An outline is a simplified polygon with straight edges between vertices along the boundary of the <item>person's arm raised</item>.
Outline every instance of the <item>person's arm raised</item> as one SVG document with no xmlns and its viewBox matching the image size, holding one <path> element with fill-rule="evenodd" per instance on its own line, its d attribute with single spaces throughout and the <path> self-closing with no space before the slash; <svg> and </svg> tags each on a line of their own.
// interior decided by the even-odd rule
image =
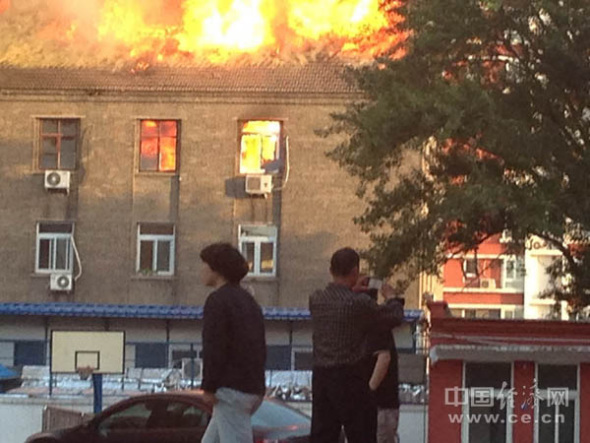
<svg viewBox="0 0 590 443">
<path fill-rule="evenodd" d="M 387 329 L 392 329 L 402 323 L 404 318 L 404 303 L 403 299 L 397 297 L 396 291 L 389 284 L 385 283 L 381 287 L 381 292 L 385 300 L 385 304 L 377 305 L 378 319 L 380 327 Z"/>
</svg>

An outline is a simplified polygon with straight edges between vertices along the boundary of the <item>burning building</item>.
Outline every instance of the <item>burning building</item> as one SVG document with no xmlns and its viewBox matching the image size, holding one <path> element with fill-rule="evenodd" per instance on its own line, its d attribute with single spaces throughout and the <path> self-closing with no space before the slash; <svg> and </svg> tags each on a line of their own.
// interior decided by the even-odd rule
<svg viewBox="0 0 590 443">
<path fill-rule="evenodd" d="M 307 1 L 246 1 L 222 2 L 105 0 L 101 2 L 57 2 L 41 9 L 39 1 L 2 2 L 0 62 L 0 200 L 1 324 L 0 363 L 8 365 L 46 364 L 50 329 L 126 330 L 126 367 L 164 367 L 176 364 L 190 349 L 199 348 L 201 308 L 209 291 L 198 283 L 199 251 L 208 243 L 223 240 L 238 246 L 251 264 L 246 283 L 266 310 L 270 369 L 308 368 L 311 336 L 307 319 L 307 298 L 311 290 L 326 283 L 330 253 L 343 245 L 362 246 L 367 240 L 351 220 L 360 212 L 354 182 L 325 155 L 336 141 L 319 138 L 315 132 L 331 123 L 330 113 L 340 110 L 358 93 L 342 79 L 343 62 L 333 54 L 355 54 L 368 38 L 381 33 L 384 26 L 377 2 L 363 0 L 326 3 L 321 9 Z M 316 23 L 327 23 L 326 31 L 317 30 L 310 12 L 321 14 Z M 409 308 L 418 304 L 416 289 L 407 294 Z M 358 16 L 358 28 L 333 24 L 336 18 L 353 24 Z M 206 17 L 199 32 L 192 28 L 197 17 Z M 254 30 L 261 31 L 261 42 L 250 45 Z"/>
</svg>

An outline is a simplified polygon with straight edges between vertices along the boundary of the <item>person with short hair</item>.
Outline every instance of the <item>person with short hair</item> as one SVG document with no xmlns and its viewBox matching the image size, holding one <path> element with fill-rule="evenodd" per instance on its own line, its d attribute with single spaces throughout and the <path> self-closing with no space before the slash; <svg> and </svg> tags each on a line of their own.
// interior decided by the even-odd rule
<svg viewBox="0 0 590 443">
<path fill-rule="evenodd" d="M 200 254 L 202 261 L 201 279 L 204 284 L 215 289 L 208 297 L 204 305 L 202 338 L 203 374 L 202 387 L 205 402 L 213 407 L 212 417 L 202 439 L 203 443 L 252 443 L 252 432 L 251 417 L 260 405 L 265 393 L 265 370 L 266 350 L 265 333 L 262 309 L 250 293 L 240 287 L 241 280 L 247 275 L 249 268 L 245 259 L 237 249 L 228 243 L 215 243 L 204 248 Z"/>
<path fill-rule="evenodd" d="M 381 306 L 367 294 L 367 279 L 360 276 L 360 256 L 351 248 L 344 248 L 335 252 L 331 258 L 330 271 L 333 281 L 324 289 L 315 291 L 309 298 L 313 335 L 312 416 L 311 443 L 338 443 L 343 427 L 348 443 L 372 443 L 376 441 L 377 413 L 369 388 L 369 373 L 366 362 L 368 335 L 374 329 L 392 329 L 403 321 L 403 306 L 395 299 L 393 289 L 388 285 L 383 285 L 382 291 L 387 301 Z"/>
<path fill-rule="evenodd" d="M 399 443 L 398 433 L 399 417 L 399 390 L 398 357 L 393 331 L 386 329 L 384 330 L 376 330 L 370 333 L 368 341 L 368 363 L 371 374 L 369 384 L 377 409 L 377 443 Z M 368 293 L 373 299 L 377 301 L 377 290 Z"/>
</svg>

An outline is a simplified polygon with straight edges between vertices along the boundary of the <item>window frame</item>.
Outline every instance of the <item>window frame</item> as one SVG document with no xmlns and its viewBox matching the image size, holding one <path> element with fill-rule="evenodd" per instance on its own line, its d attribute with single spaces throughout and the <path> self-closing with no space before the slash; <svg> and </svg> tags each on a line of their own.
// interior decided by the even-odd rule
<svg viewBox="0 0 590 443">
<path fill-rule="evenodd" d="M 40 364 L 42 366 L 47 363 L 47 342 L 43 340 L 15 340 L 13 344 L 12 366 L 16 366 L 35 365 Z M 23 355 L 22 351 L 27 347 L 29 347 L 26 353 L 28 358 L 29 357 L 33 356 L 33 358 L 22 359 Z M 34 354 L 33 351 L 40 351 L 39 354 Z M 35 361 L 37 364 L 31 364 L 30 361 Z M 29 360 L 23 364 L 22 360 Z M 38 347 L 41 349 L 33 349 Z"/>
<path fill-rule="evenodd" d="M 277 261 L 278 253 L 278 227 L 275 225 L 249 224 L 240 224 L 238 227 L 238 249 L 247 260 L 247 256 L 244 244 L 247 243 L 254 243 L 254 254 L 253 269 L 248 272 L 247 277 L 276 277 L 278 265 Z M 272 272 L 266 273 L 260 271 L 262 262 L 261 257 L 261 247 L 262 243 L 273 243 L 273 267 Z M 265 236 L 261 235 L 250 235 L 242 236 L 242 229 L 246 227 L 264 227 L 274 231 L 274 236 L 273 234 Z"/>
<path fill-rule="evenodd" d="M 137 171 L 141 174 L 169 174 L 174 175 L 179 173 L 180 167 L 179 168 L 181 137 L 181 120 L 173 118 L 168 119 L 164 118 L 138 118 L 138 156 Z M 157 157 L 157 169 L 142 169 L 142 160 L 143 122 L 148 121 L 156 122 L 158 125 L 157 146 L 158 150 Z M 162 122 L 173 122 L 176 124 L 175 149 L 175 166 L 174 170 L 161 170 L 160 166 L 161 154 L 160 144 L 162 136 L 160 126 Z M 146 137 L 147 138 L 155 138 L 153 137 Z"/>
<path fill-rule="evenodd" d="M 66 272 L 73 273 L 74 267 L 74 249 L 73 245 L 74 241 L 75 222 L 37 222 L 36 227 L 36 238 L 35 261 L 35 274 L 52 274 L 62 272 Z M 59 240 L 68 240 L 67 254 L 66 258 L 67 266 L 65 269 L 59 269 L 55 268 L 56 254 L 57 249 L 54 244 Z M 40 248 L 42 240 L 50 240 L 50 251 L 54 251 L 50 255 L 50 264 L 54 267 L 44 268 L 40 268 L 39 265 L 41 248 Z M 40 232 L 40 227 L 43 225 L 61 225 L 64 224 L 69 224 L 71 228 L 71 233 L 51 232 Z"/>
<path fill-rule="evenodd" d="M 175 270 L 176 262 L 175 258 L 176 250 L 176 228 L 175 224 L 167 223 L 157 223 L 141 222 L 137 224 L 137 243 L 135 272 L 139 275 L 145 275 L 145 271 L 141 267 L 141 248 L 142 242 L 152 242 L 154 246 L 153 248 L 152 261 L 152 268 L 147 272 L 147 276 L 163 276 L 170 277 L 175 275 Z M 159 242 L 170 242 L 169 261 L 169 266 L 168 271 L 158 271 L 158 252 Z M 141 234 L 141 226 L 167 226 L 172 227 L 172 234 Z"/>
<path fill-rule="evenodd" d="M 495 310 L 499 309 L 501 312 L 501 319 L 505 319 L 509 320 L 516 319 L 524 319 L 523 305 L 493 304 L 478 304 L 458 303 L 449 305 L 450 310 L 453 311 L 453 315 L 459 318 L 467 318 L 465 311 L 473 309 L 476 310 Z"/>
<path fill-rule="evenodd" d="M 576 366 L 576 390 L 568 389 L 568 402 L 575 401 L 574 418 L 573 428 L 574 434 L 574 441 L 571 443 L 579 443 L 580 439 L 580 377 L 581 369 L 579 364 L 566 365 L 564 366 Z M 541 421 L 539 416 L 540 408 L 535 406 L 534 409 L 534 441 L 535 443 L 539 442 Z M 559 442 L 559 430 L 558 421 L 555 419 L 554 438 L 554 442 Z M 545 364 L 536 362 L 535 367 L 535 379 L 538 384 L 539 376 L 539 366 Z M 539 392 L 545 399 L 548 395 L 547 388 L 539 388 Z M 559 415 L 559 405 L 557 403 L 554 407 L 554 417 Z"/>
<path fill-rule="evenodd" d="M 478 259 L 471 257 L 465 257 L 462 264 L 463 266 L 463 275 L 464 281 L 477 278 L 482 276 L 479 273 L 479 259 Z M 474 262 L 477 271 L 474 273 L 468 271 L 468 267 L 467 263 L 470 262 Z"/>
<path fill-rule="evenodd" d="M 134 368 L 153 369 L 163 369 L 169 367 L 169 345 L 164 342 L 139 342 L 134 344 Z M 145 356 L 149 355 L 159 362 L 161 366 L 143 366 L 146 363 Z M 140 352 L 138 352 L 138 348 L 143 348 Z M 138 353 L 139 357 L 142 361 L 138 361 Z M 163 356 L 163 360 L 159 359 Z"/>
<path fill-rule="evenodd" d="M 262 118 L 260 119 L 244 119 L 238 121 L 238 173 L 242 175 L 271 174 L 275 174 L 279 171 L 267 171 L 262 163 L 262 150 L 260 154 L 261 155 L 260 162 L 261 168 L 256 170 L 247 170 L 242 164 L 242 157 L 243 153 L 242 144 L 242 139 L 244 135 L 274 135 L 274 133 L 268 132 L 269 133 L 257 132 L 245 132 L 244 127 L 251 122 L 261 122 L 278 123 L 279 129 L 277 136 L 277 141 L 275 151 L 275 158 L 269 163 L 280 161 L 284 128 L 283 130 L 283 121 L 275 119 L 266 119 Z"/>
<path fill-rule="evenodd" d="M 520 289 L 524 286 L 525 274 L 525 268 L 524 259 L 520 257 L 514 256 L 504 257 L 502 259 L 501 281 L 501 285 L 503 289 Z M 508 277 L 508 273 L 507 269 L 509 261 L 513 263 L 513 269 L 512 271 L 514 275 L 513 277 Z M 510 283 L 514 284 L 519 283 L 518 287 L 512 286 L 508 286 Z M 519 275 L 522 271 L 523 275 Z"/>
<path fill-rule="evenodd" d="M 80 143 L 81 125 L 81 119 L 77 117 L 49 116 L 36 117 L 37 127 L 37 145 L 36 166 L 39 171 L 59 170 L 66 171 L 74 171 L 78 169 Z M 43 143 L 45 138 L 52 138 L 56 139 L 56 151 L 57 162 L 56 167 L 44 167 L 42 163 L 42 159 L 44 155 L 44 150 Z M 62 139 L 69 139 L 74 140 L 75 144 L 74 151 L 74 164 L 72 168 L 64 168 L 61 164 L 61 151 Z M 73 135 L 63 135 L 61 128 L 64 121 L 76 122 L 76 133 Z M 45 133 L 43 129 L 44 121 L 56 120 L 58 127 L 57 133 Z"/>
<path fill-rule="evenodd" d="M 468 417 L 471 413 L 471 398 L 470 387 L 467 386 L 467 365 L 472 364 L 479 364 L 482 362 L 472 361 L 463 361 L 462 369 L 462 386 L 467 396 L 467 400 L 463 401 L 462 410 L 463 417 Z M 505 441 L 507 443 L 513 443 L 513 424 L 508 419 L 514 412 L 513 406 L 509 400 L 506 400 L 505 409 L 506 418 L 504 423 L 506 432 Z M 461 420 L 461 443 L 469 443 L 470 420 Z M 510 363 L 510 379 L 507 388 L 508 390 L 513 389 L 514 383 L 514 362 L 496 362 L 500 364 Z M 494 401 L 498 401 L 501 389 L 493 388 Z M 480 422 L 485 424 L 485 420 Z"/>
</svg>

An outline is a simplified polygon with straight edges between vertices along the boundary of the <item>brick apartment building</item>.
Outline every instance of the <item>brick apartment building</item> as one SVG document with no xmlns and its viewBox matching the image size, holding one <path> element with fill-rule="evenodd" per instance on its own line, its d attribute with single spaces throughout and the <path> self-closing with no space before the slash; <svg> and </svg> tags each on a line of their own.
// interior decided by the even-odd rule
<svg viewBox="0 0 590 443">
<path fill-rule="evenodd" d="M 32 69 L 0 67 L 0 363 L 6 365 L 47 364 L 49 335 L 55 329 L 126 331 L 126 367 L 169 367 L 199 347 L 201 309 L 209 290 L 199 284 L 199 251 L 208 243 L 227 240 L 240 248 L 252 265 L 246 284 L 265 308 L 270 369 L 304 368 L 309 365 L 311 338 L 306 308 L 309 292 L 327 283 L 329 257 L 336 248 L 346 245 L 361 247 L 367 242 L 351 219 L 363 209 L 354 194 L 355 182 L 325 155 L 338 140 L 319 138 L 314 131 L 330 124 L 330 113 L 341 109 L 356 94 L 341 78 L 342 65 L 326 63 L 301 65 L 188 68 L 152 68 L 142 71 L 46 68 Z M 419 288 L 416 284 L 406 295 L 409 320 L 418 317 Z M 411 333 L 399 339 L 402 347 L 412 347 Z"/>
</svg>

